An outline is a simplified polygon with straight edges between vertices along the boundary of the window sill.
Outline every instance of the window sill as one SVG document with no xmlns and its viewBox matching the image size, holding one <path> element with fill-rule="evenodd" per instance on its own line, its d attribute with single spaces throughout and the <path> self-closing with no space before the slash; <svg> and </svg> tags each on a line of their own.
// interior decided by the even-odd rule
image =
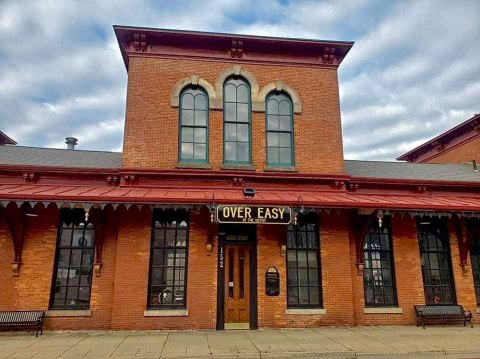
<svg viewBox="0 0 480 359">
<path fill-rule="evenodd" d="M 145 310 L 144 313 L 144 317 L 187 317 L 188 315 L 188 310 L 186 309 L 179 309 L 167 310 L 157 309 L 159 310 L 153 309 L 149 309 L 151 310 Z"/>
<path fill-rule="evenodd" d="M 325 315 L 326 313 L 326 309 L 322 308 L 319 308 L 315 309 L 286 309 L 285 314 L 288 315 Z"/>
<path fill-rule="evenodd" d="M 220 168 L 223 170 L 238 170 L 251 171 L 255 171 L 255 167 L 251 165 L 243 165 L 227 164 L 223 164 Z"/>
<path fill-rule="evenodd" d="M 480 314 L 480 306 L 477 306 L 476 311 L 477 314 Z"/>
<path fill-rule="evenodd" d="M 266 166 L 264 169 L 264 171 L 269 172 L 298 172 L 294 166 Z"/>
<path fill-rule="evenodd" d="M 177 163 L 175 167 L 177 169 L 202 169 L 211 170 L 212 168 L 212 166 L 210 164 L 206 163 Z"/>
<path fill-rule="evenodd" d="M 364 308 L 364 314 L 403 314 L 403 309 L 399 307 L 367 307 L 369 308 Z"/>
<path fill-rule="evenodd" d="M 53 310 L 48 310 L 46 313 L 46 317 L 89 317 L 92 315 L 91 310 L 57 310 L 51 309 Z"/>
</svg>

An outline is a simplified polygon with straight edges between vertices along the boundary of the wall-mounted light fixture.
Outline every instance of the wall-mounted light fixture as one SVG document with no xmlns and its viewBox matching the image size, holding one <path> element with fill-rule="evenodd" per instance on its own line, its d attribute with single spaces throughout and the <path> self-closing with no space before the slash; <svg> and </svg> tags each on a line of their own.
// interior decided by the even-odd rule
<svg viewBox="0 0 480 359">
<path fill-rule="evenodd" d="M 253 188 L 244 187 L 243 190 L 243 194 L 245 197 L 249 197 L 253 198 L 256 194 L 256 190 Z"/>
</svg>

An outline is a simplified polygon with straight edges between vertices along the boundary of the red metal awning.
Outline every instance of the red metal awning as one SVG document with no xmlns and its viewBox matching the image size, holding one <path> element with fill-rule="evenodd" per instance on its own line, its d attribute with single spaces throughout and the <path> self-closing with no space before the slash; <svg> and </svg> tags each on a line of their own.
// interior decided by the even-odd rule
<svg viewBox="0 0 480 359">
<path fill-rule="evenodd" d="M 212 204 L 213 200 L 217 204 L 283 205 L 296 206 L 301 202 L 304 206 L 313 207 L 338 208 L 377 208 L 407 210 L 480 211 L 480 195 L 475 195 L 443 194 L 439 195 L 430 193 L 414 194 L 370 194 L 340 191 L 299 191 L 291 189 L 258 189 L 254 198 L 245 198 L 240 187 L 225 189 L 169 188 L 114 187 L 110 186 L 13 184 L 2 184 L 0 188 L 0 202 L 5 201 L 67 202 L 114 203 L 172 204 Z"/>
</svg>

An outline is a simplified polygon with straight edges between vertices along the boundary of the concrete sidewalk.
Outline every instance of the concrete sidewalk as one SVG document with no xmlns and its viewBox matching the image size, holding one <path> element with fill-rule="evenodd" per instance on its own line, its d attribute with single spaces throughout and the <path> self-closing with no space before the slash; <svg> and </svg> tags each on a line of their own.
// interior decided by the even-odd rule
<svg viewBox="0 0 480 359">
<path fill-rule="evenodd" d="M 110 332 L 104 331 L 45 333 L 37 338 L 31 333 L 0 333 L 0 358 L 144 358 L 207 358 L 216 359 L 243 358 L 247 359 L 258 358 L 394 358 L 480 358 L 480 328 L 466 328 L 457 326 L 420 328 L 397 326 L 376 327 L 297 329 L 245 331 L 135 331 Z"/>
</svg>

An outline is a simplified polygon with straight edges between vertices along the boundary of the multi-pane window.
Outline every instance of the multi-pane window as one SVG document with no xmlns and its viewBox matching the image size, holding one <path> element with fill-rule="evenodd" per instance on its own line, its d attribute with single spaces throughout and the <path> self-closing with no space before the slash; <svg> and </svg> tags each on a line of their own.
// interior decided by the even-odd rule
<svg viewBox="0 0 480 359">
<path fill-rule="evenodd" d="M 395 284 L 394 275 L 392 249 L 392 243 L 390 229 L 390 222 L 387 217 L 384 221 L 381 228 L 376 221 L 371 225 L 365 238 L 364 251 L 364 269 L 363 273 L 364 277 L 365 306 L 396 306 L 396 301 Z"/>
<path fill-rule="evenodd" d="M 475 291 L 476 295 L 477 305 L 480 305 L 480 228 L 478 220 L 476 226 L 471 229 L 472 237 L 472 242 L 470 252 L 472 267 L 473 276 Z"/>
<path fill-rule="evenodd" d="M 445 219 L 423 217 L 417 219 L 417 229 L 421 259 L 425 298 L 426 304 L 454 304 L 456 300 L 455 297 L 450 258 L 450 253 L 447 223 Z"/>
<path fill-rule="evenodd" d="M 50 307 L 53 309 L 88 309 L 90 304 L 90 299 L 92 276 L 92 271 L 94 256 L 94 227 L 92 223 L 85 222 L 84 209 L 61 210 L 61 222 L 58 234 L 53 285 L 51 303 Z"/>
<path fill-rule="evenodd" d="M 186 287 L 187 265 L 188 242 L 189 226 L 189 212 L 186 210 L 178 210 L 168 209 L 164 210 L 156 209 L 153 214 L 152 236 L 151 243 L 150 266 L 149 286 L 148 307 L 161 309 L 166 308 L 186 308 Z"/>
<path fill-rule="evenodd" d="M 290 97 L 284 93 L 273 93 L 268 96 L 266 105 L 267 109 L 266 119 L 267 139 L 267 164 L 278 166 L 293 165 L 294 161 L 293 150 L 293 126 L 292 103 Z"/>
<path fill-rule="evenodd" d="M 287 299 L 288 307 L 319 307 L 322 305 L 321 296 L 321 287 L 319 257 L 318 220 L 317 216 L 313 214 L 301 216 L 297 225 L 291 225 L 288 227 L 287 244 Z"/>
<path fill-rule="evenodd" d="M 250 145 L 251 129 L 251 99 L 250 86 L 244 79 L 233 77 L 227 80 L 224 85 L 224 163 L 232 163 L 249 164 L 251 161 Z"/>
<path fill-rule="evenodd" d="M 188 88 L 182 92 L 180 102 L 180 144 L 179 152 L 180 162 L 208 162 L 208 98 L 206 93 L 200 88 Z"/>
</svg>

